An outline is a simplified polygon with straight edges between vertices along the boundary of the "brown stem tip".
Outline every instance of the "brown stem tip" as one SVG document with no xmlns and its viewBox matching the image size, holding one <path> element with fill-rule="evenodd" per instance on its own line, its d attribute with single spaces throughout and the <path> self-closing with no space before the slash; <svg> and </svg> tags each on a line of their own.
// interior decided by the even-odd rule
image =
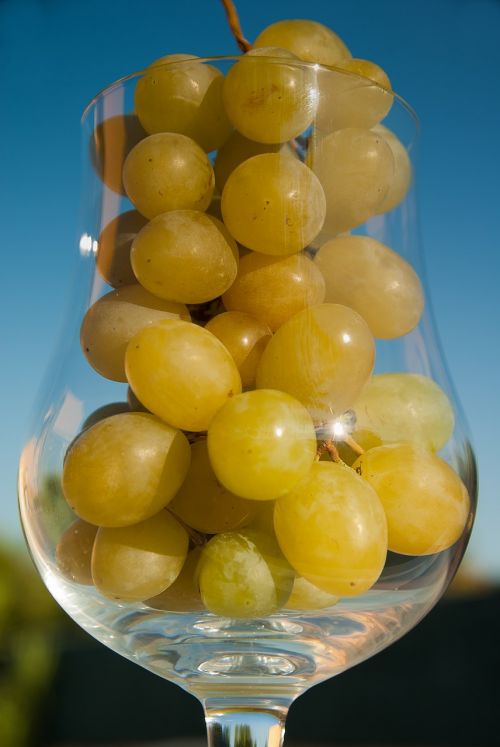
<svg viewBox="0 0 500 747">
<path fill-rule="evenodd" d="M 241 51 L 245 54 L 247 52 L 253 47 L 243 34 L 238 14 L 233 0 L 221 0 L 223 6 L 225 10 L 229 25 L 232 33 Z"/>
</svg>

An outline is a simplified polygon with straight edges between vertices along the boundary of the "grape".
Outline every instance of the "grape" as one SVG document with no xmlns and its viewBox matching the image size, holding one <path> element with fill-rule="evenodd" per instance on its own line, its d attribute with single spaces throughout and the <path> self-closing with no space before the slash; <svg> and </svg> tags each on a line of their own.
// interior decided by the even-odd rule
<svg viewBox="0 0 500 747">
<path fill-rule="evenodd" d="M 208 449 L 211 462 L 217 478 L 228 490 L 243 497 L 256 500 L 271 500 L 291 489 L 296 482 L 306 475 L 316 454 L 316 441 L 314 427 L 310 416 L 302 405 L 284 392 L 265 390 L 246 392 L 227 402 L 215 416 L 208 430 Z"/>
<path fill-rule="evenodd" d="M 206 154 L 192 139 L 182 134 L 168 133 L 159 133 L 145 138 L 132 149 L 126 159 L 123 169 L 123 181 L 127 195 L 138 211 L 149 219 L 169 210 L 182 209 L 205 210 L 209 205 L 214 191 L 214 176 L 212 167 Z"/>
<path fill-rule="evenodd" d="M 92 585 L 91 562 L 92 549 L 97 531 L 97 527 L 78 519 L 63 534 L 56 547 L 56 559 L 59 570 L 69 579 L 83 585 Z"/>
<path fill-rule="evenodd" d="M 291 594 L 285 606 L 287 609 L 298 610 L 306 610 L 323 609 L 334 605 L 339 601 L 338 597 L 328 593 L 316 587 L 304 578 L 296 575 Z"/>
<path fill-rule="evenodd" d="M 368 129 L 358 128 L 346 128 L 332 133 L 319 140 L 315 149 L 310 150 L 307 161 L 319 179 L 326 197 L 326 216 L 323 228 L 323 234 L 335 235 L 359 225 L 375 214 L 387 194 L 394 177 L 394 159 L 391 149 L 384 138 Z"/>
<path fill-rule="evenodd" d="M 222 191 L 225 184 L 231 173 L 243 162 L 254 156 L 264 153 L 275 153 L 279 152 L 291 154 L 291 151 L 288 146 L 284 146 L 280 143 L 275 144 L 261 143 L 250 140 L 237 131 L 234 131 L 230 137 L 219 150 L 215 159 L 214 167 L 215 181 L 217 188 Z"/>
<path fill-rule="evenodd" d="M 325 197 L 318 179 L 307 166 L 297 159 L 278 153 L 268 153 L 255 156 L 245 161 L 232 172 L 225 185 L 222 196 L 222 212 L 225 224 L 235 239 L 246 247 L 269 255 L 284 255 L 298 252 L 310 243 L 321 229 L 325 215 Z"/>
<path fill-rule="evenodd" d="M 140 601 L 157 595 L 173 584 L 180 572 L 186 558 L 188 547 L 188 536 L 186 531 L 172 515 L 165 511 L 161 511 L 152 517 L 132 526 L 116 528 L 100 528 L 97 533 L 92 556 L 92 573 L 95 586 L 104 595 L 111 598 L 126 601 Z"/>
<path fill-rule="evenodd" d="M 352 435 L 357 445 L 363 450 L 367 450 L 383 444 L 382 440 L 375 434 L 370 431 L 362 429 L 360 430 L 356 429 Z M 347 465 L 352 466 L 359 456 L 359 451 L 356 451 L 344 441 L 340 440 L 335 443 L 340 459 Z M 328 452 L 326 452 L 325 459 L 329 458 Z"/>
<path fill-rule="evenodd" d="M 200 440 L 191 445 L 191 465 L 188 473 L 180 489 L 168 508 L 187 525 L 203 533 L 212 534 L 238 529 L 248 524 L 255 514 L 255 502 L 241 498 L 231 493 L 218 482 L 211 465 L 208 454 L 206 441 Z"/>
<path fill-rule="evenodd" d="M 117 402 L 115 403 L 109 403 L 98 408 L 91 413 L 84 421 L 81 427 L 81 432 L 82 432 L 104 419 L 113 415 L 130 412 L 131 408 L 128 402 Z"/>
<path fill-rule="evenodd" d="M 226 347 L 235 361 L 242 380 L 242 388 L 248 388 L 255 384 L 256 371 L 259 360 L 272 335 L 271 331 L 267 325 L 250 315 L 239 311 L 229 311 L 216 316 L 207 323 L 205 328 L 217 337 Z"/>
<path fill-rule="evenodd" d="M 94 303 L 87 312 L 82 323 L 80 336 L 82 349 L 91 366 L 103 376 L 111 380 L 125 382 L 126 378 L 124 364 L 126 347 L 131 338 L 144 327 L 162 319 L 181 319 L 190 320 L 189 312 L 183 304 L 163 300 L 151 294 L 139 285 L 135 284 L 118 289 L 107 294 Z"/>
<path fill-rule="evenodd" d="M 192 612 L 204 609 L 197 582 L 197 568 L 201 555 L 201 547 L 196 547 L 188 553 L 186 560 L 180 573 L 172 585 L 160 594 L 145 601 L 146 605 L 154 609 L 177 612 Z"/>
<path fill-rule="evenodd" d="M 434 454 L 415 444 L 390 444 L 371 449 L 358 458 L 353 467 L 378 493 L 387 517 L 389 537 L 388 547 L 393 552 L 412 555 L 425 555 L 439 552 L 453 545 L 460 537 L 467 523 L 470 507 L 469 497 L 466 489 L 459 477 L 449 465 Z"/>
<path fill-rule="evenodd" d="M 238 265 L 238 253 L 234 240 L 227 240 L 227 231 L 220 221 L 202 212 L 193 210 L 173 210 L 158 216 L 149 222 L 136 237 L 132 245 L 131 260 L 134 271 L 140 283 L 153 294 L 162 298 L 183 303 L 202 303 L 213 299 L 229 288 L 236 276 Z"/>
<path fill-rule="evenodd" d="M 107 187 L 116 193 L 126 195 L 122 179 L 122 172 L 125 159 L 130 151 L 146 134 L 135 114 L 113 116 L 106 119 L 96 127 L 90 142 L 90 150 L 91 162 L 102 180 Z"/>
<path fill-rule="evenodd" d="M 142 330 L 131 340 L 127 348 L 125 366 L 129 383 L 136 395 L 146 408 L 175 427 L 191 431 L 203 431 L 207 429 L 213 417 L 226 401 L 241 391 L 241 379 L 233 359 L 222 343 L 211 333 L 192 323 L 169 320 L 164 320 Z"/>
<path fill-rule="evenodd" d="M 224 83 L 223 98 L 226 111 L 234 127 L 247 138 L 262 143 L 283 143 L 292 139 L 308 128 L 315 114 L 317 103 L 317 93 L 314 71 L 300 64 L 295 55 L 286 50 L 272 47 L 249 50 L 228 72 Z"/>
<path fill-rule="evenodd" d="M 424 296 L 419 278 L 409 263 L 382 243 L 366 236 L 353 235 L 334 238 L 322 246 L 315 257 L 316 266 L 320 269 L 326 282 L 326 301 L 343 304 L 352 308 L 364 318 L 374 336 L 383 339 L 391 339 L 407 334 L 418 324 L 424 308 Z"/>
<path fill-rule="evenodd" d="M 293 572 L 284 558 L 274 538 L 251 530 L 220 534 L 212 538 L 203 550 L 198 570 L 200 591 L 204 603 L 209 610 L 215 614 L 238 618 L 262 617 L 277 611 L 286 601 L 291 591 L 293 580 Z"/>
<path fill-rule="evenodd" d="M 389 78 L 379 66 L 370 61 L 352 58 L 337 62 L 336 67 L 347 72 L 327 71 L 318 71 L 319 100 L 315 123 L 317 128 L 327 133 L 340 129 L 352 127 L 363 128 L 370 128 L 375 125 L 387 115 L 393 103 Z"/>
<path fill-rule="evenodd" d="M 297 573 L 319 589 L 336 596 L 355 596 L 367 591 L 377 580 L 384 566 L 387 550 L 387 523 L 381 502 L 372 487 L 355 473 L 351 468 L 332 462 L 316 462 L 307 476 L 287 495 L 277 500 L 275 510 L 275 527 L 277 539 L 285 556 Z"/>
<path fill-rule="evenodd" d="M 311 260 L 302 253 L 278 258 L 253 252 L 242 257 L 235 282 L 223 296 L 225 308 L 249 313 L 275 331 L 292 316 L 307 307 L 322 303 L 325 296 L 325 282 L 322 274 Z"/>
<path fill-rule="evenodd" d="M 282 325 L 272 338 L 262 356 L 258 367 L 256 383 L 258 388 L 278 389 L 289 393 L 309 409 L 315 422 L 320 422 L 342 413 L 352 405 L 368 380 L 373 367 L 375 351 L 373 338 L 365 321 L 353 310 L 339 304 L 320 304 L 298 313 Z"/>
<path fill-rule="evenodd" d="M 445 445 L 451 436 L 454 428 L 454 415 L 452 406 L 444 391 L 429 377 L 412 373 L 386 373 L 374 376 L 368 383 L 353 406 L 357 417 L 356 430 L 363 430 L 379 438 L 384 444 L 398 442 L 409 442 L 437 451 Z"/>
<path fill-rule="evenodd" d="M 63 468 L 62 485 L 65 498 L 78 516 L 93 524 L 106 527 L 119 527 L 131 525 L 148 518 L 165 507 L 178 491 L 189 469 L 190 449 L 186 436 L 148 413 L 123 413 L 101 420 L 83 433 L 73 443 L 67 453 Z"/>
<path fill-rule="evenodd" d="M 412 171 L 411 162 L 406 148 L 393 132 L 383 125 L 378 125 L 371 130 L 384 138 L 390 147 L 393 154 L 395 165 L 394 177 L 384 198 L 377 208 L 377 213 L 384 213 L 389 211 L 401 203 L 408 191 L 412 180 Z"/>
<path fill-rule="evenodd" d="M 343 41 L 332 31 L 324 25 L 314 21 L 296 19 L 298 20 L 282 20 L 272 24 L 264 29 L 258 36 L 254 43 L 254 48 L 273 46 L 290 50 L 300 59 L 329 66 L 335 66 L 339 61 L 350 57 L 350 53 Z"/>
<path fill-rule="evenodd" d="M 132 243 L 136 235 L 148 222 L 138 211 L 132 210 L 119 215 L 107 224 L 100 234 L 98 245 L 97 262 L 97 267 L 104 280 L 110 285 L 117 288 L 137 282 L 130 261 L 130 251 Z"/>
<path fill-rule="evenodd" d="M 232 129 L 223 106 L 222 93 L 224 78 L 221 72 L 214 66 L 198 62 L 195 56 L 183 54 L 173 54 L 161 58 L 153 62 L 138 81 L 135 94 L 135 109 L 144 129 L 150 134 L 165 132 L 181 133 L 192 138 L 207 152 L 217 149 L 228 139 Z"/>
</svg>

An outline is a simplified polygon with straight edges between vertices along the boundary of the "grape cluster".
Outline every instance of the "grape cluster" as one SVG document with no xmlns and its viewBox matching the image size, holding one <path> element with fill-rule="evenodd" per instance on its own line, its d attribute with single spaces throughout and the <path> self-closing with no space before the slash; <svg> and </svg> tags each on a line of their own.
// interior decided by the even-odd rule
<svg viewBox="0 0 500 747">
<path fill-rule="evenodd" d="M 375 338 L 389 340 L 406 335 L 418 325 L 424 306 L 422 287 L 414 269 L 392 249 L 365 235 L 351 235 L 350 230 L 402 203 L 411 182 L 410 160 L 401 141 L 380 123 L 394 103 L 388 75 L 371 61 L 353 59 L 344 43 L 329 29 L 313 21 L 282 21 L 263 30 L 252 49 L 223 74 L 190 55 L 171 55 L 154 62 L 136 84 L 134 115 L 106 120 L 96 129 L 95 142 L 106 141 L 106 156 L 94 159 L 106 187 L 126 195 L 135 209 L 117 216 L 101 232 L 96 266 L 113 290 L 92 305 L 81 324 L 81 345 L 89 363 L 102 377 L 129 384 L 129 405 L 103 408 L 83 429 L 67 450 L 62 479 L 65 498 L 79 518 L 60 539 L 56 558 L 62 573 L 80 584 L 93 584 L 105 596 L 169 611 L 202 610 L 233 617 L 265 616 L 281 609 L 319 609 L 367 591 L 378 581 L 389 551 L 415 556 L 441 552 L 456 542 L 468 521 L 469 497 L 459 477 L 437 453 L 454 432 L 453 410 L 445 394 L 429 377 L 399 372 L 374 376 Z M 217 151 L 213 165 L 207 153 Z"/>
</svg>

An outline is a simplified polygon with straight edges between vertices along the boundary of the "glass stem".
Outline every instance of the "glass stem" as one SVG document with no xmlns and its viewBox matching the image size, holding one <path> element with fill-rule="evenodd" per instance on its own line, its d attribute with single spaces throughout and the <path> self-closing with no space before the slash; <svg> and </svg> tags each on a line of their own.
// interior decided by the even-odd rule
<svg viewBox="0 0 500 747">
<path fill-rule="evenodd" d="M 289 703 L 281 705 L 273 703 L 268 704 L 262 703 L 239 704 L 229 705 L 226 700 L 223 705 L 214 700 L 204 702 L 209 747 L 281 747 L 283 740 L 285 728 L 285 721 Z"/>
</svg>

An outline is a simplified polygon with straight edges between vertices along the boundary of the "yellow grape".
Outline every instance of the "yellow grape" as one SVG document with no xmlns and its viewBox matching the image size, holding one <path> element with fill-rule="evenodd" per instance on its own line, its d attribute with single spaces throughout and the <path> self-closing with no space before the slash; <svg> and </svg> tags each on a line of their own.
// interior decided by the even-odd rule
<svg viewBox="0 0 500 747">
<path fill-rule="evenodd" d="M 382 445 L 382 440 L 375 434 L 370 431 L 355 428 L 357 429 L 352 433 L 352 437 L 358 446 L 365 451 L 372 448 Z M 344 441 L 340 440 L 335 443 L 340 459 L 347 465 L 352 466 L 359 456 L 359 451 L 355 451 L 349 444 Z M 328 459 L 328 452 L 323 457 L 324 459 Z"/>
<path fill-rule="evenodd" d="M 325 217 L 325 198 L 323 190 L 317 178 L 309 168 L 299 160 L 280 153 L 267 153 L 252 157 L 241 164 L 231 173 L 225 185 L 222 196 L 222 212 L 225 224 L 235 239 L 246 247 L 269 255 L 286 255 L 300 251 L 310 243 L 320 231 Z"/>
<path fill-rule="evenodd" d="M 440 552 L 451 546 L 460 538 L 469 517 L 470 503 L 467 491 L 459 476 L 448 464 L 431 452 L 413 444 L 390 444 L 371 449 L 358 458 L 353 467 L 376 491 L 383 505 L 387 517 L 389 536 L 388 546 L 391 551 L 411 555 L 425 555 Z"/>
<path fill-rule="evenodd" d="M 78 519 L 63 534 L 56 547 L 56 560 L 59 570 L 69 579 L 83 585 L 92 585 L 91 560 L 92 550 L 98 527 Z"/>
<path fill-rule="evenodd" d="M 97 267 L 101 275 L 108 284 L 116 288 L 137 283 L 130 261 L 130 251 L 132 243 L 136 235 L 148 222 L 138 211 L 132 210 L 119 215 L 107 224 L 101 233 L 98 242 Z"/>
<path fill-rule="evenodd" d="M 238 311 L 229 311 L 216 316 L 206 324 L 205 328 L 217 337 L 229 351 L 237 366 L 241 377 L 243 389 L 255 385 L 256 371 L 260 358 L 272 335 L 271 329 L 266 324 L 249 314 Z"/>
<path fill-rule="evenodd" d="M 452 406 L 444 391 L 429 377 L 412 373 L 386 373 L 374 376 L 368 383 L 353 406 L 357 418 L 356 431 L 361 430 L 371 434 L 385 444 L 397 442 L 409 442 L 438 452 L 447 442 L 454 431 L 454 414 Z"/>
<path fill-rule="evenodd" d="M 333 462 L 316 462 L 307 476 L 287 495 L 277 500 L 275 510 L 275 527 L 277 539 L 285 556 L 297 573 L 323 591 L 336 596 L 355 596 L 367 591 L 377 580 L 384 566 L 387 550 L 387 523 L 382 505 L 374 489 L 350 468 Z"/>
<path fill-rule="evenodd" d="M 296 575 L 291 594 L 285 606 L 286 609 L 299 610 L 308 610 L 323 609 L 332 606 L 338 602 L 339 598 L 318 588 L 302 577 Z"/>
<path fill-rule="evenodd" d="M 424 298 L 422 286 L 416 273 L 408 262 L 395 252 L 380 242 L 370 237 L 357 235 L 350 235 L 334 238 L 322 246 L 315 257 L 315 263 L 322 273 L 326 283 L 326 301 L 343 304 L 352 308 L 364 318 L 374 336 L 383 339 L 391 339 L 407 334 L 418 324 L 424 308 Z"/>
<path fill-rule="evenodd" d="M 351 56 L 349 50 L 341 39 L 327 27 L 315 21 L 295 19 L 293 20 L 282 20 L 272 24 L 264 29 L 258 36 L 254 43 L 254 48 L 273 46 L 290 50 L 299 58 L 303 60 L 329 66 L 337 65 L 339 61 Z"/>
<path fill-rule="evenodd" d="M 186 531 L 174 517 L 166 511 L 161 511 L 150 518 L 132 526 L 116 528 L 100 528 L 97 534 L 92 555 L 92 574 L 95 586 L 104 595 L 113 599 L 127 601 L 141 601 L 157 595 L 173 584 L 181 571 L 186 558 L 188 547 L 188 536 Z"/>
<path fill-rule="evenodd" d="M 192 138 L 207 152 L 218 149 L 229 136 L 232 128 L 225 111 L 222 99 L 224 76 L 216 67 L 198 61 L 196 56 L 184 54 L 172 54 L 161 58 L 152 63 L 137 83 L 135 94 L 135 109 L 139 119 L 148 134 L 163 132 L 181 133 Z"/>
<path fill-rule="evenodd" d="M 223 224 L 215 218 L 202 212 L 193 210 L 172 210 L 156 217 L 147 224 L 136 237 L 132 245 L 131 258 L 133 268 L 138 280 L 148 291 L 162 298 L 183 303 L 201 303 L 214 299 L 228 289 L 235 279 L 238 267 L 238 254 L 234 239 L 229 241 Z"/>
<path fill-rule="evenodd" d="M 255 502 L 247 500 L 233 494 L 218 482 L 211 465 L 208 454 L 206 441 L 200 440 L 191 445 L 191 463 L 189 471 L 180 489 L 169 506 L 169 510 L 186 524 L 198 531 L 208 534 L 215 534 L 240 528 L 247 525 L 253 517 L 255 512 Z"/>
<path fill-rule="evenodd" d="M 310 412 L 315 422 L 330 421 L 333 415 L 340 415 L 352 405 L 368 380 L 373 367 L 375 351 L 374 342 L 366 322 L 353 310 L 339 304 L 320 304 L 298 313 L 282 325 L 272 338 L 261 358 L 257 372 L 257 388 L 276 389 L 287 392 L 300 401 Z"/>
<path fill-rule="evenodd" d="M 122 171 L 125 160 L 130 150 L 147 135 L 135 114 L 113 116 L 106 119 L 96 127 L 90 142 L 91 160 L 95 169 L 106 186 L 116 193 L 126 195 L 122 179 Z"/>
<path fill-rule="evenodd" d="M 214 471 L 219 481 L 229 490 L 237 495 L 254 500 L 271 500 L 291 489 L 309 470 L 316 453 L 316 438 L 312 420 L 306 409 L 292 397 L 282 391 L 261 390 L 244 393 L 228 401 L 218 412 L 211 423 L 208 432 L 208 451 Z"/>
<path fill-rule="evenodd" d="M 246 618 L 267 616 L 278 610 L 286 601 L 291 591 L 294 573 L 283 556 L 274 538 L 252 530 L 243 531 L 220 534 L 212 538 L 203 549 L 198 569 L 199 587 L 204 604 L 213 613 L 235 618 Z"/>
<path fill-rule="evenodd" d="M 99 526 L 120 527 L 134 524 L 150 517 L 166 506 L 179 489 L 188 472 L 190 461 L 190 447 L 185 435 L 159 420 L 151 414 L 134 412 L 115 415 L 100 421 L 81 434 L 68 450 L 63 468 L 62 485 L 65 498 L 74 511 L 84 520 Z"/>
<path fill-rule="evenodd" d="M 114 403 L 109 403 L 98 408 L 91 413 L 89 415 L 84 421 L 81 427 L 81 433 L 100 421 L 115 414 L 127 413 L 131 411 L 131 408 L 128 402 L 116 402 Z"/>
<path fill-rule="evenodd" d="M 82 323 L 80 335 L 82 349 L 91 366 L 103 376 L 111 380 L 126 382 L 126 378 L 124 365 L 126 348 L 131 338 L 146 326 L 163 319 L 179 319 L 190 320 L 190 315 L 185 305 L 172 301 L 163 300 L 150 293 L 139 285 L 135 284 L 115 290 L 107 294 L 94 303 L 87 312 Z"/>
<path fill-rule="evenodd" d="M 204 604 L 203 604 L 197 582 L 197 568 L 201 555 L 201 548 L 197 546 L 188 553 L 186 560 L 179 575 L 176 579 L 173 584 L 160 594 L 145 601 L 146 605 L 154 609 L 176 612 L 192 612 L 204 609 Z"/>
<path fill-rule="evenodd" d="M 333 236 L 363 223 L 369 218 L 376 214 L 389 189 L 394 177 L 394 158 L 391 149 L 384 138 L 368 129 L 358 128 L 346 128 L 332 133 L 320 139 L 308 155 L 308 162 L 322 185 L 326 199 L 326 216 L 323 228 L 323 234 Z"/>
<path fill-rule="evenodd" d="M 169 320 L 165 320 L 141 330 L 130 342 L 126 352 L 125 366 L 128 381 L 135 394 L 146 408 L 171 425 L 189 431 L 205 431 L 215 414 L 227 400 L 241 392 L 241 379 L 232 357 L 222 343 L 211 333 L 192 323 Z"/>
<path fill-rule="evenodd" d="M 215 159 L 214 166 L 215 182 L 218 189 L 222 191 L 225 184 L 231 173 L 243 162 L 254 156 L 264 153 L 275 153 L 282 151 L 291 154 L 288 146 L 284 146 L 280 143 L 275 144 L 261 143 L 250 140 L 235 130 L 219 150 Z"/>
<path fill-rule="evenodd" d="M 294 138 L 308 128 L 314 117 L 318 99 L 314 71 L 310 68 L 301 65 L 296 56 L 286 50 L 274 47 L 267 47 L 251 50 L 238 60 L 227 73 L 223 90 L 223 98 L 226 111 L 234 127 L 247 138 L 262 143 L 284 143 Z"/>
<path fill-rule="evenodd" d="M 206 154 L 194 140 L 181 134 L 163 132 L 147 137 L 139 142 L 129 153 L 123 166 L 123 181 L 127 195 L 139 212 L 149 219 L 169 210 L 186 209 L 205 210 L 209 205 L 214 191 L 214 176 L 212 167 Z"/>
<path fill-rule="evenodd" d="M 405 197 L 410 187 L 412 179 L 412 168 L 410 158 L 406 148 L 393 132 L 383 125 L 378 125 L 371 130 L 383 137 L 391 148 L 393 154 L 395 165 L 394 177 L 384 198 L 378 207 L 377 212 L 382 213 L 388 212 L 401 203 Z"/>
<path fill-rule="evenodd" d="M 322 303 L 325 297 L 325 282 L 322 274 L 311 260 L 304 254 L 296 254 L 284 257 L 275 257 L 252 252 L 241 258 L 236 280 L 223 296 L 224 305 L 228 309 L 248 313 L 265 323 L 274 331 L 292 316 L 307 307 Z"/>
</svg>

